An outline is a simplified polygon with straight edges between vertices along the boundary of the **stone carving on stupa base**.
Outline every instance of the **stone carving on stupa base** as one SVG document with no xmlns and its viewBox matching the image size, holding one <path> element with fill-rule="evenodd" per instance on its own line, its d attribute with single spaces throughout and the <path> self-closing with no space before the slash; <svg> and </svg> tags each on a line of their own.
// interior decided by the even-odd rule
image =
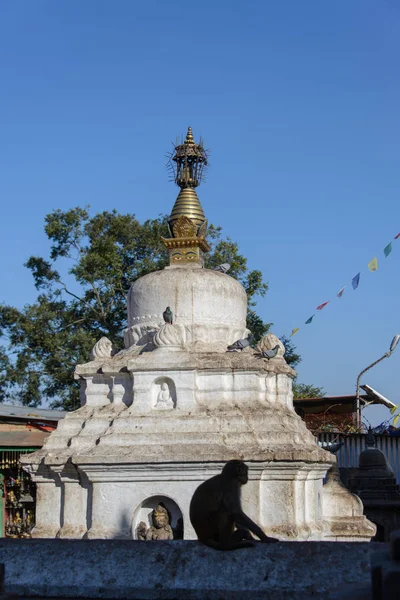
<svg viewBox="0 0 400 600">
<path fill-rule="evenodd" d="M 258 353 L 262 354 L 267 351 L 272 350 L 277 346 L 279 347 L 276 356 L 283 358 L 285 353 L 285 346 L 281 341 L 275 334 L 271 333 L 267 333 L 257 344 L 256 349 Z"/>
<path fill-rule="evenodd" d="M 164 505 L 160 503 L 153 510 L 151 514 L 151 520 L 152 524 L 148 529 L 143 521 L 137 526 L 136 533 L 137 539 L 149 541 L 156 540 L 173 540 L 174 536 L 172 528 L 170 524 L 170 518 L 167 510 Z"/>
<path fill-rule="evenodd" d="M 144 348 L 147 350 L 154 349 L 154 338 L 162 323 L 151 322 L 150 323 L 133 325 L 125 329 L 123 333 L 124 337 L 124 344 L 126 349 L 132 349 L 132 353 L 136 353 L 132 347 L 139 348 L 138 352 Z"/>
<path fill-rule="evenodd" d="M 94 346 L 91 352 L 90 357 L 93 361 L 97 360 L 101 360 L 111 358 L 115 353 L 115 349 L 111 341 L 107 337 L 103 336 Z"/>
<path fill-rule="evenodd" d="M 174 408 L 174 404 L 169 387 L 167 382 L 161 382 L 161 388 L 157 396 L 157 401 L 154 409 L 161 410 L 168 410 Z"/>
<path fill-rule="evenodd" d="M 157 348 L 164 348 L 166 347 L 178 349 L 182 347 L 183 341 L 181 330 L 177 325 L 166 323 L 160 327 L 155 334 L 154 339 L 154 346 Z"/>
</svg>

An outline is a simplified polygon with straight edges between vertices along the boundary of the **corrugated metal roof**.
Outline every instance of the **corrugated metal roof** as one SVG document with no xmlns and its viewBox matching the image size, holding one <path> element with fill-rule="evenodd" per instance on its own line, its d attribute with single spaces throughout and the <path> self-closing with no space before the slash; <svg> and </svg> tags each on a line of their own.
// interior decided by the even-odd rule
<svg viewBox="0 0 400 600">
<path fill-rule="evenodd" d="M 0 403 L 0 418 L 5 417 L 15 419 L 22 419 L 28 421 L 38 420 L 57 421 L 63 418 L 66 413 L 62 411 L 47 409 L 41 409 L 23 406 L 19 406 L 4 404 Z"/>
<path fill-rule="evenodd" d="M 343 436 L 333 433 L 324 432 L 317 435 L 317 439 L 322 442 L 344 441 L 344 445 L 336 454 L 339 468 L 353 468 L 358 467 L 360 453 L 367 448 L 366 443 L 366 434 L 352 434 Z M 376 447 L 384 453 L 395 473 L 397 481 L 400 484 L 400 437 L 393 436 L 382 434 L 375 434 L 375 439 Z"/>
<path fill-rule="evenodd" d="M 35 429 L 29 429 L 27 428 L 20 431 L 4 432 L 0 432 L 0 448 L 21 447 L 42 447 L 45 439 L 50 435 L 50 432 L 42 431 Z"/>
</svg>

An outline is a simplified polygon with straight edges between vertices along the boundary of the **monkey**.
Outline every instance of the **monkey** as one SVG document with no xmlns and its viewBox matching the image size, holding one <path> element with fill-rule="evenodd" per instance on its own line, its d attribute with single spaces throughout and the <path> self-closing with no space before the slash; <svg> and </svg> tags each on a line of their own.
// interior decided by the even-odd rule
<svg viewBox="0 0 400 600">
<path fill-rule="evenodd" d="M 257 524 L 252 521 L 242 510 L 241 501 L 241 486 L 248 482 L 248 466 L 240 460 L 230 460 L 224 466 L 221 473 L 202 483 L 195 491 L 190 504 L 190 519 L 200 542 L 215 549 L 228 550 L 254 546 L 254 539 L 251 532 L 257 536 L 262 542 L 270 543 L 280 541 L 275 538 L 268 537 Z"/>
</svg>

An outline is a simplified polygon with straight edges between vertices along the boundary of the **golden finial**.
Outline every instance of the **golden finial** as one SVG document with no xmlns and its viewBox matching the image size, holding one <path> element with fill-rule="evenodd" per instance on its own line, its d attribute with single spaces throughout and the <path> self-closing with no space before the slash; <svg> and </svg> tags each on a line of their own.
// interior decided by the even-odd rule
<svg viewBox="0 0 400 600">
<path fill-rule="evenodd" d="M 162 240 L 170 253 L 171 264 L 203 263 L 203 259 L 200 251 L 205 252 L 210 249 L 204 237 L 207 229 L 207 224 L 201 204 L 197 196 L 195 189 L 200 183 L 203 177 L 204 170 L 208 162 L 207 155 L 201 142 L 196 144 L 191 127 L 189 127 L 184 143 L 175 146 L 173 154 L 171 154 L 169 164 L 175 182 L 181 189 L 168 220 L 172 238 Z"/>
<path fill-rule="evenodd" d="M 188 127 L 188 130 L 184 144 L 195 144 L 194 137 L 193 138 L 192 128 L 190 127 Z"/>
</svg>

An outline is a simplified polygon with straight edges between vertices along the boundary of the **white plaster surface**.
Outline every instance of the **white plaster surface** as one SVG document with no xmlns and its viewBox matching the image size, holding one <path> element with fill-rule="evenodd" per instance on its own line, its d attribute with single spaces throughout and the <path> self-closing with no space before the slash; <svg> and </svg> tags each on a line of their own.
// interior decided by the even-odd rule
<svg viewBox="0 0 400 600">
<path fill-rule="evenodd" d="M 127 347 L 141 338 L 138 327 L 163 325 L 162 312 L 170 305 L 174 316 L 174 323 L 180 325 L 185 344 L 194 344 L 204 342 L 209 345 L 221 342 L 226 345 L 246 336 L 247 297 L 243 288 L 234 278 L 222 273 L 202 268 L 184 268 L 169 267 L 165 269 L 149 274 L 139 279 L 131 286 L 128 297 L 128 330 L 126 334 L 126 343 Z"/>
<path fill-rule="evenodd" d="M 81 381 L 83 405 L 79 410 L 67 414 L 39 451 L 21 460 L 31 469 L 39 487 L 36 536 L 50 537 L 131 539 L 145 499 L 161 496 L 169 498 L 183 515 L 185 540 L 196 537 L 189 521 L 189 504 L 194 491 L 200 483 L 221 471 L 224 463 L 233 458 L 244 460 L 249 466 L 249 482 L 243 489 L 243 508 L 268 534 L 284 540 L 353 539 L 361 541 L 371 538 L 373 527 L 362 515 L 362 505 L 355 506 L 354 497 L 330 483 L 323 488 L 324 475 L 336 459 L 317 445 L 314 437 L 293 409 L 292 381 L 296 373 L 286 363 L 282 346 L 276 358 L 267 361 L 259 352 L 277 343 L 272 333 L 264 338 L 258 351 L 249 347 L 242 352 L 226 352 L 226 345 L 247 335 L 246 324 L 247 299 L 243 287 L 229 275 L 198 268 L 170 268 L 145 276 L 132 285 L 128 302 L 128 331 L 125 335 L 126 349 L 114 356 L 107 340 L 100 340 L 93 351 L 93 361 L 76 367 L 75 377 Z M 168 304 L 176 317 L 174 324 L 163 324 L 162 313 Z M 344 528 L 339 526 L 343 515 L 348 519 Z"/>
</svg>

